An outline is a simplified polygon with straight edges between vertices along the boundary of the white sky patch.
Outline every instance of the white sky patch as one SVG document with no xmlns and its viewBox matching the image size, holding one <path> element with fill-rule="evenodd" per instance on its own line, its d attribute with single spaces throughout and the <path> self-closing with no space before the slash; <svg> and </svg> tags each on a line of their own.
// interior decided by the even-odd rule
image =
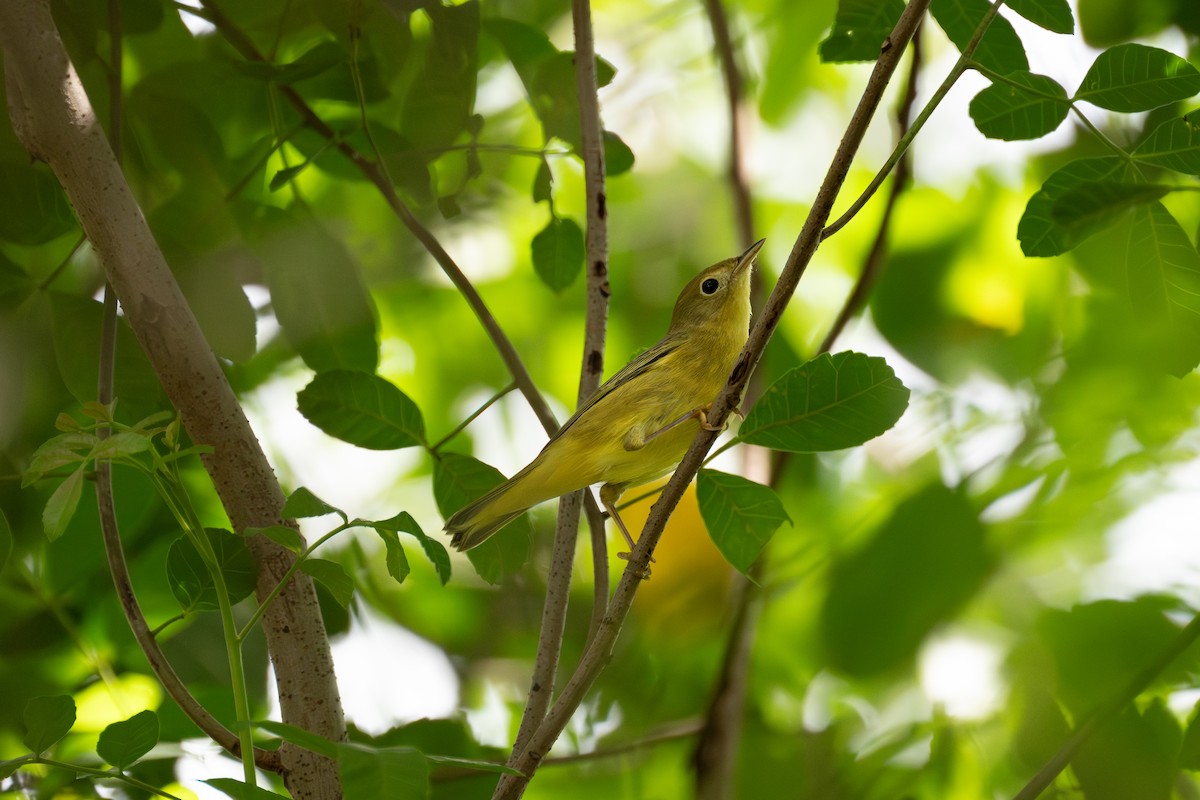
<svg viewBox="0 0 1200 800">
<path fill-rule="evenodd" d="M 996 642 L 974 635 L 956 633 L 932 638 L 921 651 L 919 662 L 920 684 L 927 698 L 950 716 L 961 719 L 981 719 L 994 712 L 1004 700 L 1004 684 L 1000 672 L 1005 652 Z"/>
<path fill-rule="evenodd" d="M 192 34 L 197 37 L 215 32 L 215 26 L 211 23 L 199 16 L 180 9 L 178 12 L 184 24 Z M 201 6 L 198 0 L 180 0 L 180 4 L 200 10 Z"/>
</svg>

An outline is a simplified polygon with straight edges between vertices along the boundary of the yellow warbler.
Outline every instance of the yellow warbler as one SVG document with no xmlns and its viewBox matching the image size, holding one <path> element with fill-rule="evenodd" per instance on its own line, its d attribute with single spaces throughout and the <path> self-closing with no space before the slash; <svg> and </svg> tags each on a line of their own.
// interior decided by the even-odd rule
<svg viewBox="0 0 1200 800">
<path fill-rule="evenodd" d="M 686 423 L 692 419 L 710 430 L 705 414 L 725 382 L 749 334 L 751 267 L 765 240 L 760 240 L 739 256 L 714 264 L 689 281 L 676 302 L 668 332 L 656 345 L 642 353 L 602 385 L 553 436 L 536 458 L 516 475 L 451 516 L 444 527 L 456 549 L 465 550 L 475 547 L 531 506 L 601 482 L 600 500 L 632 547 L 633 543 L 614 506 L 626 487 L 643 484 L 670 471 L 680 461 L 699 429 Z"/>
</svg>

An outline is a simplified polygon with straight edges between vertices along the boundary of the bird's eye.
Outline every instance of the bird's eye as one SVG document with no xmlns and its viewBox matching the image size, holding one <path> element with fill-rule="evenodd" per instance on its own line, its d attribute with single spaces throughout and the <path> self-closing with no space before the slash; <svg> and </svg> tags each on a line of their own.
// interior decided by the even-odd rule
<svg viewBox="0 0 1200 800">
<path fill-rule="evenodd" d="M 720 284 L 718 280 L 714 278 L 708 278 L 701 285 L 702 292 L 707 295 L 713 295 L 718 289 Z"/>
</svg>

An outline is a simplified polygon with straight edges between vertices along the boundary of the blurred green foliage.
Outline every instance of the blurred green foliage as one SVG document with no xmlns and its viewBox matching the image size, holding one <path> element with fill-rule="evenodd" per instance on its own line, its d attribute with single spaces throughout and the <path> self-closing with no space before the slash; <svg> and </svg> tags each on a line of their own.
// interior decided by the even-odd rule
<svg viewBox="0 0 1200 800">
<path fill-rule="evenodd" d="M 847 336 L 885 392 L 819 417 L 816 433 L 787 428 L 774 492 L 712 470 L 675 513 L 609 665 L 526 796 L 632 798 L 689 796 L 693 740 L 694 722 L 705 713 L 727 645 L 734 584 L 758 555 L 758 608 L 737 760 L 734 796 L 850 800 L 951 800 L 1014 795 L 1083 721 L 1153 667 L 1131 702 L 1095 731 L 1046 797 L 1193 798 L 1200 790 L 1195 646 L 1157 667 L 1194 610 L 1196 569 L 1117 580 L 1121 542 L 1186 525 L 1146 515 L 1165 491 L 1194 486 L 1200 347 L 1200 234 L 1197 7 L 1191 0 L 1084 0 L 1051 2 L 1013 1 L 984 37 L 974 59 L 989 82 L 959 114 L 995 140 L 1053 139 L 1020 151 L 1020 177 L 994 166 L 1002 144 L 953 128 L 975 163 L 970 174 L 939 172 L 943 154 L 921 146 L 954 111 L 942 108 L 915 146 L 918 181 L 901 195 L 889 232 L 886 268 Z M 119 103 L 125 172 L 173 269 L 288 488 L 314 542 L 339 486 L 312 482 L 312 463 L 333 457 L 320 430 L 370 449 L 405 448 L 382 476 L 370 465 L 348 479 L 374 489 L 343 521 L 379 534 L 338 533 L 303 569 L 319 581 L 327 627 L 339 639 L 367 612 L 424 637 L 451 658 L 460 709 L 445 720 L 397 719 L 386 733 L 352 727 L 343 776 L 367 795 L 389 774 L 436 799 L 489 797 L 496 777 L 435 758 L 503 759 L 517 724 L 537 638 L 553 514 L 539 509 L 469 556 L 447 559 L 435 536 L 443 517 L 521 466 L 545 441 L 516 395 L 508 395 L 460 433 L 457 426 L 512 380 L 482 325 L 348 153 L 380 163 L 393 189 L 468 275 L 563 420 L 574 403 L 584 315 L 580 138 L 566 0 L 219 3 L 224 31 L 188 30 L 207 15 L 155 0 L 121 0 L 124 93 Z M 179 796 L 172 743 L 200 733 L 156 686 L 122 615 L 105 563 L 90 473 L 69 459 L 23 488 L 38 449 L 95 397 L 103 274 L 49 168 L 29 160 L 6 120 L 0 127 L 0 751 L 0 761 L 43 752 L 102 771 L 110 765 Z M 594 2 L 607 163 L 611 293 L 607 375 L 663 332 L 678 288 L 700 268 L 739 251 L 722 147 L 728 120 L 702 2 Z M 821 169 L 862 82 L 855 69 L 823 62 L 872 60 L 903 3 L 743 0 L 727 3 L 760 137 L 750 151 L 765 284 L 776 275 L 807 211 L 811 162 Z M 142 473 L 116 467 L 117 516 L 137 597 L 181 677 L 227 726 L 235 717 L 210 591 L 170 512 Z M 870 248 L 881 199 L 821 248 L 761 368 L 769 399 L 745 420 L 805 421 L 807 376 L 852 358 L 843 352 L 808 363 Z M 109 126 L 112 23 L 107 0 L 54 0 L 56 22 L 102 124 Z M 166 407 L 153 373 L 123 322 L 117 343 L 117 420 L 128 425 Z M 935 0 L 922 39 L 929 54 L 955 56 L 988 9 L 983 0 Z M 94 787 L 65 769 L 0 768 L 0 788 L 40 797 L 94 796 Z M 591 623 L 591 555 L 581 543 L 567 624 L 563 669 L 578 661 Z M 1030 24 L 1104 48 L 1066 81 L 1048 52 L 1021 42 Z M 202 522 L 224 541 L 228 522 L 194 457 L 179 467 Z M 257 634 L 244 650 L 256 719 L 268 715 L 267 656 Z M 904 408 L 893 368 L 913 393 L 899 426 L 861 449 L 813 455 L 812 435 L 852 446 L 888 429 Z M 855 163 L 846 193 L 865 186 L 886 148 Z M 301 96 L 335 138 L 306 126 L 287 93 Z M 228 43 L 231 28 L 246 34 L 264 59 L 251 60 Z M 422 696 L 425 685 L 377 688 L 390 712 L 393 694 Z M 49 542 L 42 512 L 73 500 L 81 482 L 74 515 L 53 514 Z M 271 424 L 299 404 L 305 433 Z M 632 527 L 645 519 L 649 499 L 622 512 Z M 632 743 L 603 758 L 552 760 Z M 320 444 L 301 455 L 289 437 Z"/>
</svg>

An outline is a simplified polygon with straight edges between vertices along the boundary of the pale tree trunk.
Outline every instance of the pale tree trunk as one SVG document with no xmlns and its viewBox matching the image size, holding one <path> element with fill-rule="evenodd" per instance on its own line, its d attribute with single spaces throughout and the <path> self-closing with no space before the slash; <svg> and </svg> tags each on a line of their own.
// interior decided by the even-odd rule
<svg viewBox="0 0 1200 800">
<path fill-rule="evenodd" d="M 33 157 L 49 164 L 65 188 L 86 233 L 106 271 L 130 325 L 193 440 L 215 448 L 203 461 L 232 523 L 238 530 L 279 524 L 284 496 L 247 420 L 164 259 L 133 196 L 58 35 L 47 0 L 0 0 L 0 34 L 9 111 L 16 134 Z M 283 720 L 336 741 L 345 739 L 344 721 L 329 645 L 312 582 L 300 572 L 264 615 L 263 626 L 275 672 Z M 335 763 L 286 744 L 280 753 L 286 785 L 295 797 L 329 800 L 342 796 Z M 261 599 L 276 585 L 294 559 L 290 552 L 260 536 L 246 540 L 259 568 L 257 592 Z"/>
</svg>

